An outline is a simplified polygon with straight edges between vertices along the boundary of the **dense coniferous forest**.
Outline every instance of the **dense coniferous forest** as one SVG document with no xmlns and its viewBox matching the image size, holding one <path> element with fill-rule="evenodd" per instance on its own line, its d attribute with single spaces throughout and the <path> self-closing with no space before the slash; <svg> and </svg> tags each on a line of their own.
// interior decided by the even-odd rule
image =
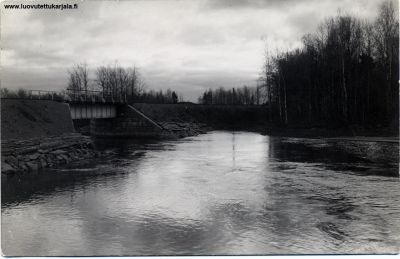
<svg viewBox="0 0 400 259">
<path fill-rule="evenodd" d="M 399 74 L 399 25 L 396 10 L 392 2 L 385 2 L 380 7 L 377 17 L 374 21 L 364 21 L 349 15 L 339 14 L 335 17 L 327 19 L 319 25 L 318 30 L 314 33 L 306 35 L 302 38 L 303 47 L 295 50 L 277 54 L 272 56 L 267 49 L 265 53 L 265 64 L 262 77 L 267 93 L 267 98 L 269 105 L 270 121 L 276 125 L 287 126 L 302 126 L 339 127 L 357 125 L 365 128 L 380 127 L 398 128 L 399 104 L 399 88 L 398 84 Z"/>
</svg>

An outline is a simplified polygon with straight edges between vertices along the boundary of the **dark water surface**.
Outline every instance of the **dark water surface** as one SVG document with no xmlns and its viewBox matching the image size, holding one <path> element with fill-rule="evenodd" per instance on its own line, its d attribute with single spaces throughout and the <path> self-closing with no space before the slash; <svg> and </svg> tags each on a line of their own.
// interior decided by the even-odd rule
<svg viewBox="0 0 400 259">
<path fill-rule="evenodd" d="M 123 141 L 109 159 L 87 161 L 86 165 L 70 165 L 71 169 L 53 170 L 20 178 L 2 179 L 2 250 L 5 255 L 118 255 L 227 254 L 358 253 L 397 253 L 400 246 L 400 209 L 399 178 L 383 176 L 395 173 L 398 169 L 398 160 L 386 158 L 398 154 L 398 144 L 353 142 L 340 143 L 336 141 L 269 137 L 254 133 L 211 132 L 203 135 L 167 142 L 136 144 Z"/>
</svg>

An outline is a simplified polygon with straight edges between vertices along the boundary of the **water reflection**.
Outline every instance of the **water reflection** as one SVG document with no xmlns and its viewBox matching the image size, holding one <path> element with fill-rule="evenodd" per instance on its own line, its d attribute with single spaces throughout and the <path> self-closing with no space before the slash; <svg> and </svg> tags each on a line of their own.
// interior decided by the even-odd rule
<svg viewBox="0 0 400 259">
<path fill-rule="evenodd" d="M 399 250 L 399 209 L 398 179 L 371 175 L 361 176 L 348 168 L 357 167 L 372 168 L 382 165 L 356 153 L 342 154 L 347 152 L 336 145 L 318 140 L 306 140 L 274 138 L 253 133 L 212 132 L 207 134 L 175 141 L 146 143 L 130 142 L 98 142 L 96 147 L 111 154 L 107 161 L 92 160 L 85 165 L 2 181 L 2 228 L 3 252 L 7 255 L 106 255 L 237 254 L 346 253 L 393 253 Z"/>
</svg>

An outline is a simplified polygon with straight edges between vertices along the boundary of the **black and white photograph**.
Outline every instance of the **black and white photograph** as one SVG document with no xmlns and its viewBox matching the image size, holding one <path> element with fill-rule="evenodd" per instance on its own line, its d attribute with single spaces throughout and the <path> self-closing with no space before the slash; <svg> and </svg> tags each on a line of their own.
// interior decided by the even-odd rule
<svg viewBox="0 0 400 259">
<path fill-rule="evenodd" d="M 400 255 L 399 92 L 399 0 L 39 0 L 6 0 L 0 2 L 1 86 L 1 253 L 5 257 L 90 256 L 223 256 L 360 255 Z"/>
</svg>

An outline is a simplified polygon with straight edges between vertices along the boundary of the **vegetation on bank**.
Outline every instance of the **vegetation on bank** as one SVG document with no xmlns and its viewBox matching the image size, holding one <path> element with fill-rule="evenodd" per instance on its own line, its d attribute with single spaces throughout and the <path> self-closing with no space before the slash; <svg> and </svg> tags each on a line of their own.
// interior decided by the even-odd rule
<svg viewBox="0 0 400 259">
<path fill-rule="evenodd" d="M 237 88 L 227 89 L 223 87 L 218 87 L 220 88 L 214 90 L 210 89 L 205 91 L 202 96 L 198 97 L 198 103 L 203 104 L 229 105 L 256 105 L 265 104 L 265 95 L 262 88 L 258 87 L 249 87 L 245 85 L 245 86 Z"/>
<path fill-rule="evenodd" d="M 267 49 L 265 55 L 265 64 L 262 77 L 267 93 L 267 100 L 269 104 L 269 121 L 282 127 L 301 126 L 308 127 L 313 126 L 331 128 L 358 125 L 362 127 L 389 127 L 398 128 L 399 104 L 399 88 L 398 84 L 399 74 L 399 25 L 396 12 L 392 2 L 385 2 L 380 7 L 378 15 L 374 22 L 364 21 L 351 16 L 339 13 L 336 17 L 329 18 L 321 23 L 317 32 L 305 35 L 302 40 L 304 47 L 272 56 Z"/>
</svg>

